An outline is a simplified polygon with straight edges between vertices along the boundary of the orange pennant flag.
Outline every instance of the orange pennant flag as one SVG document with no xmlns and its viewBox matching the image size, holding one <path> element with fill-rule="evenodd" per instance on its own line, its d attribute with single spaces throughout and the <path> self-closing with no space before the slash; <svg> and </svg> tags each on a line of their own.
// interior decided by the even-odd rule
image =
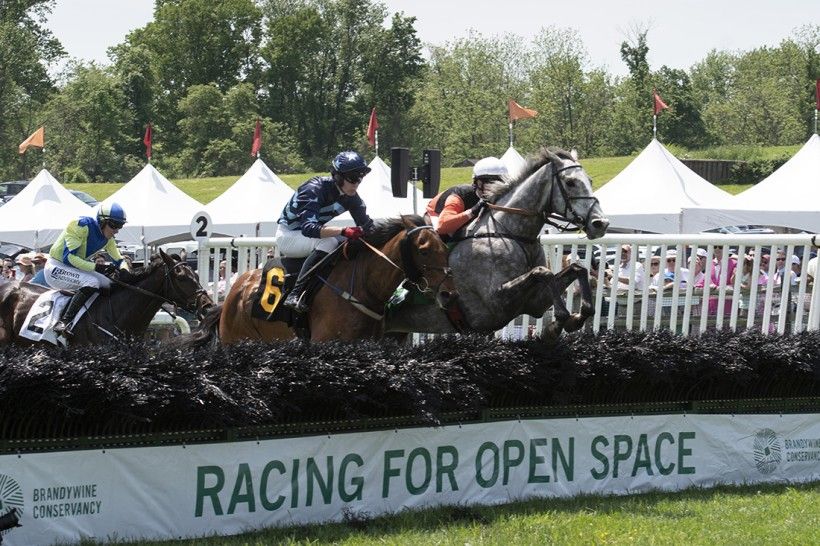
<svg viewBox="0 0 820 546">
<path fill-rule="evenodd" d="M 509 118 L 510 122 L 517 121 L 515 120 L 521 119 L 534 118 L 538 113 L 536 110 L 522 107 L 517 102 L 513 100 L 509 100 L 508 104 L 509 112 Z"/>
<path fill-rule="evenodd" d="M 662 99 L 655 89 L 653 89 L 653 96 L 654 106 L 653 111 L 656 116 L 663 110 L 669 108 L 668 106 Z"/>
<path fill-rule="evenodd" d="M 44 147 L 44 127 L 40 126 L 36 131 L 20 144 L 18 149 L 20 154 L 24 154 L 28 148 L 32 146 L 42 148 Z"/>
</svg>

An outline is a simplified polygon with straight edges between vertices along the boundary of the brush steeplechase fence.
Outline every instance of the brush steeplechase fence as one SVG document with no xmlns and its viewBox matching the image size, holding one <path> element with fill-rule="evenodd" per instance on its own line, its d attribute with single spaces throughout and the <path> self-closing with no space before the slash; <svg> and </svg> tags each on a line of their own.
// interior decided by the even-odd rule
<svg viewBox="0 0 820 546">
<path fill-rule="evenodd" d="M 632 273 L 628 283 L 607 282 L 605 270 L 601 266 L 592 280 L 595 287 L 595 314 L 586 326 L 596 332 L 614 329 L 639 331 L 666 329 L 685 335 L 697 335 L 709 329 L 756 329 L 767 334 L 820 330 L 820 291 L 808 273 L 809 255 L 818 248 L 816 236 L 808 234 L 755 235 L 751 236 L 715 234 L 651 235 L 608 235 L 594 241 L 574 235 L 545 235 L 540 238 L 552 270 L 560 271 L 564 255 L 590 269 L 594 259 L 608 262 L 617 271 L 621 244 L 631 246 L 629 268 Z M 209 287 L 212 298 L 217 301 L 224 297 L 231 284 L 233 275 L 261 266 L 276 251 L 273 238 L 214 238 L 204 242 L 200 248 L 198 265 L 201 284 Z M 698 249 L 705 249 L 707 263 L 712 263 L 717 251 L 722 253 L 717 281 L 698 288 L 691 282 L 656 291 L 649 282 L 637 283 L 634 272 L 638 263 L 649 273 L 651 255 L 660 255 L 662 272 L 667 251 L 674 250 L 678 256 L 687 257 L 675 264 L 676 278 L 680 278 L 684 267 L 693 272 Z M 496 334 L 506 339 L 519 339 L 541 333 L 545 321 L 552 320 L 550 311 L 543 317 L 520 316 Z M 790 260 L 793 255 L 800 256 L 800 269 L 793 282 L 778 283 L 776 257 L 779 250 L 787 257 L 786 272 L 790 272 Z M 749 282 L 744 282 L 740 274 L 731 279 L 728 275 L 733 254 L 739 256 L 738 269 L 743 267 L 743 258 L 748 252 L 754 255 Z M 214 280 L 220 261 L 236 252 L 236 260 L 226 260 L 225 280 Z M 566 293 L 568 308 L 577 309 L 580 299 L 572 285 Z M 771 256 L 768 266 L 761 271 L 761 257 L 767 253 Z M 431 337 L 417 334 L 413 339 L 418 342 Z"/>
</svg>

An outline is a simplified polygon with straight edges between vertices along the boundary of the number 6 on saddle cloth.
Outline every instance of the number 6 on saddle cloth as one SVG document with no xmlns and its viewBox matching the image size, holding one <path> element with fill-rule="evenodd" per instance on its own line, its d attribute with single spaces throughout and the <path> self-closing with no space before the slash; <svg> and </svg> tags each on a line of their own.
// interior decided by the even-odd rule
<svg viewBox="0 0 820 546">
<path fill-rule="evenodd" d="M 305 258 L 272 258 L 267 261 L 262 269 L 261 281 L 253 296 L 253 302 L 250 315 L 254 318 L 273 322 L 282 321 L 294 326 L 294 320 L 300 320 L 291 309 L 279 305 L 289 291 L 293 289 Z M 306 297 L 310 300 L 321 284 L 320 275 L 313 275 L 306 290 Z M 332 269 L 333 261 L 327 260 L 317 272 L 323 274 Z"/>
</svg>

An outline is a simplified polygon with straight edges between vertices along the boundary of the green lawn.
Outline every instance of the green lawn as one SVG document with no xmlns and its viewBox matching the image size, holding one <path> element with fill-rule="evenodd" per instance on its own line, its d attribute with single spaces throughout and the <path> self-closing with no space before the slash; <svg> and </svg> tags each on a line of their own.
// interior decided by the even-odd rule
<svg viewBox="0 0 820 546">
<path fill-rule="evenodd" d="M 598 545 L 620 544 L 703 545 L 820 544 L 820 482 L 796 486 L 776 485 L 693 489 L 678 493 L 652 493 L 622 497 L 582 497 L 571 499 L 534 500 L 493 507 L 457 507 L 410 511 L 369 521 L 356 520 L 338 524 L 260 531 L 238 536 L 168 542 L 141 542 L 137 544 L 200 545 L 232 545 L 306 544 L 373 545 L 394 544 L 493 545 L 593 544 Z"/>
<path fill-rule="evenodd" d="M 173 179 L 172 182 L 183 191 L 201 203 L 206 204 L 221 194 L 242 176 L 238 174 L 231 176 L 191 179 Z M 593 188 L 597 190 L 625 168 L 634 157 L 610 157 L 606 158 L 589 158 L 581 161 L 593 181 Z M 99 200 L 105 199 L 124 185 L 123 183 L 67 183 L 66 187 L 87 192 Z M 445 189 L 458 184 L 469 183 L 471 179 L 471 167 L 452 168 L 442 168 L 441 177 L 441 189 Z M 296 188 L 304 181 L 313 176 L 327 173 L 307 173 L 305 174 L 289 174 L 279 175 L 281 179 L 291 187 Z M 746 189 L 752 185 L 720 186 L 725 190 L 735 194 Z"/>
</svg>

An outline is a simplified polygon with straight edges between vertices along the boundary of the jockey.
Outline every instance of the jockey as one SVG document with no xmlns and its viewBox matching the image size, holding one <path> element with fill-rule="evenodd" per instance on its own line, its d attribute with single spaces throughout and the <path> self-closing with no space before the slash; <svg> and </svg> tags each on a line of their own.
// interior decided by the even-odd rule
<svg viewBox="0 0 820 546">
<path fill-rule="evenodd" d="M 503 181 L 509 174 L 503 161 L 495 157 L 488 157 L 480 160 L 475 164 L 473 171 L 473 181 L 472 185 L 465 184 L 452 187 L 438 194 L 427 205 L 426 217 L 442 237 L 451 236 L 477 216 L 486 205 L 485 196 L 485 183 Z"/>
<path fill-rule="evenodd" d="M 116 276 L 121 268 L 127 269 L 115 241 L 114 237 L 126 222 L 125 212 L 119 204 L 113 203 L 100 205 L 96 218 L 84 216 L 70 222 L 50 249 L 49 257 L 44 270 L 46 282 L 51 288 L 72 290 L 76 291 L 54 327 L 56 333 L 72 334 L 67 328 L 87 300 L 99 289 L 111 287 L 110 276 Z M 101 250 L 105 251 L 113 259 L 113 265 L 96 264 L 88 259 Z"/>
<path fill-rule="evenodd" d="M 283 257 L 298 258 L 307 256 L 293 290 L 283 304 L 303 314 L 308 308 L 308 301 L 303 296 L 315 266 L 346 239 L 356 240 L 372 229 L 373 221 L 367 214 L 365 205 L 357 192 L 358 186 L 365 175 L 371 171 L 359 153 L 347 151 L 338 154 L 331 163 L 331 177 L 315 177 L 302 184 L 284 208 L 279 219 L 275 242 Z M 348 210 L 355 221 L 356 227 L 335 227 L 325 226 L 326 222 Z"/>
</svg>

